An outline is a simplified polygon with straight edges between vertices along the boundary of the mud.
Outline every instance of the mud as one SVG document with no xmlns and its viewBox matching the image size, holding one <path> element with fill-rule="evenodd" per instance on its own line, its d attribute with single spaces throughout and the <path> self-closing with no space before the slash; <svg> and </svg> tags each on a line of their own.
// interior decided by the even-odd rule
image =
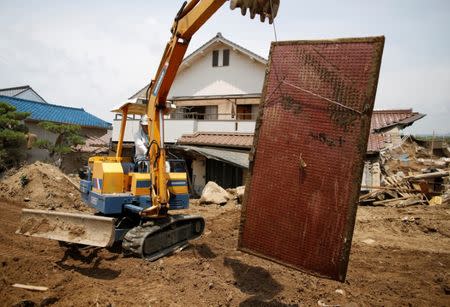
<svg viewBox="0 0 450 307">
<path fill-rule="evenodd" d="M 19 226 L 18 233 L 23 234 L 32 235 L 42 233 L 46 233 L 50 231 L 54 230 L 55 227 L 52 227 L 49 222 L 48 219 L 44 219 L 28 218 L 29 219 L 22 220 Z"/>
<path fill-rule="evenodd" d="M 27 208 L 75 212 L 94 212 L 89 207 L 85 206 L 81 198 L 80 193 L 72 180 L 71 180 L 56 167 L 52 165 L 39 162 L 30 165 L 26 165 L 18 170 L 12 170 L 2 178 L 0 180 L 0 195 L 10 201 L 21 203 Z"/>
<path fill-rule="evenodd" d="M 9 306 L 23 301 L 56 306 L 317 306 L 321 305 L 364 306 L 448 306 L 450 301 L 449 291 L 450 283 L 450 206 L 394 208 L 362 207 L 358 209 L 356 228 L 351 253 L 348 277 L 345 283 L 312 277 L 303 273 L 236 250 L 240 212 L 239 206 L 232 203 L 222 206 L 211 205 L 201 206 L 193 201 L 189 213 L 203 215 L 207 223 L 204 235 L 181 252 L 155 262 L 124 256 L 119 245 L 109 249 L 80 247 L 75 245 L 60 246 L 57 242 L 44 239 L 16 235 L 20 211 L 24 204 L 7 200 L 0 200 L 2 211 L 0 219 L 0 293 L 2 306 Z M 47 292 L 34 292 L 11 287 L 15 283 L 49 287 Z"/>
</svg>

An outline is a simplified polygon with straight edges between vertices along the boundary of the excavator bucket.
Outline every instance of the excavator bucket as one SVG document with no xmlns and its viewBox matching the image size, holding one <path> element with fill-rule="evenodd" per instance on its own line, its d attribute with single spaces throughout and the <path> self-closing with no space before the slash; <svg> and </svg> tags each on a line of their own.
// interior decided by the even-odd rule
<svg viewBox="0 0 450 307">
<path fill-rule="evenodd" d="M 112 246 L 115 236 L 115 220 L 112 218 L 83 214 L 60 212 L 53 212 L 40 210 L 22 209 L 21 222 L 19 228 L 15 233 L 29 236 L 40 237 L 55 240 L 80 244 L 94 246 L 103 247 Z"/>
<path fill-rule="evenodd" d="M 280 2 L 279 0 L 231 0 L 230 4 L 230 8 L 233 10 L 238 7 L 241 8 L 242 15 L 246 15 L 247 9 L 249 10 L 251 19 L 254 19 L 255 15 L 260 15 L 261 22 L 264 22 L 266 17 L 269 19 L 269 23 L 272 24 L 274 19 L 277 14 Z"/>
</svg>

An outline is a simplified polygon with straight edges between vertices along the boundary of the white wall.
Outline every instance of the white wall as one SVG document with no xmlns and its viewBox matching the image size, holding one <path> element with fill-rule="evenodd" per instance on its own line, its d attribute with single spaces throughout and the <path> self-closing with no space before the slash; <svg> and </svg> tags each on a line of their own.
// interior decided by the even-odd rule
<svg viewBox="0 0 450 307">
<path fill-rule="evenodd" d="M 193 173 L 192 177 L 192 182 L 194 191 L 199 195 L 201 195 L 201 193 L 206 183 L 206 160 L 204 159 L 198 158 L 192 161 L 192 169 Z"/>
<path fill-rule="evenodd" d="M 261 93 L 263 85 L 265 73 L 265 65 L 257 61 L 253 60 L 247 55 L 241 53 L 221 43 L 217 43 L 206 49 L 203 56 L 192 63 L 192 66 L 184 68 L 178 72 L 168 97 L 179 96 L 195 96 L 218 95 L 249 94 L 256 93 Z M 230 49 L 230 66 L 212 67 L 212 50 L 220 50 L 221 55 L 223 49 Z M 219 64 L 223 62 L 220 59 Z"/>
<path fill-rule="evenodd" d="M 36 135 L 38 140 L 40 139 L 44 140 L 48 140 L 53 143 L 56 142 L 58 135 L 54 133 L 48 131 L 42 128 L 35 123 L 30 122 L 26 122 L 26 126 L 28 127 L 29 132 Z M 33 147 L 33 148 L 27 151 L 27 160 L 30 164 L 36 161 L 46 161 L 50 159 L 49 154 L 47 150 Z"/>
<path fill-rule="evenodd" d="M 29 89 L 13 97 L 17 98 L 21 98 L 22 99 L 35 101 L 40 102 L 45 102 L 40 96 L 36 94 L 33 90 Z"/>
</svg>

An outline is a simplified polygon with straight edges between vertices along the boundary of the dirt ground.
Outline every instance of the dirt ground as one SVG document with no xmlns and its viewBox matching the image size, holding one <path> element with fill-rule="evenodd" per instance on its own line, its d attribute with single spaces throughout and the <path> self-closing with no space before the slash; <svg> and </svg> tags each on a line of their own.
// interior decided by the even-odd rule
<svg viewBox="0 0 450 307">
<path fill-rule="evenodd" d="M 430 207 L 421 206 L 405 208 L 359 207 L 347 281 L 342 283 L 310 276 L 305 274 L 236 250 L 240 210 L 238 206 L 231 204 L 222 207 L 214 205 L 202 206 L 193 203 L 189 212 L 202 214 L 208 223 L 205 234 L 188 248 L 176 254 L 155 262 L 150 262 L 135 258 L 123 257 L 119 247 L 111 249 L 86 248 L 82 250 L 59 246 L 57 242 L 36 238 L 26 237 L 14 234 L 23 204 L 4 199 L 0 203 L 2 211 L 0 218 L 0 287 L 1 305 L 8 306 L 20 303 L 24 306 L 42 305 L 77 306 L 293 306 L 372 306 L 450 306 L 450 209 L 449 205 Z M 15 283 L 49 287 L 47 292 L 35 292 L 11 287 Z"/>
<path fill-rule="evenodd" d="M 207 225 L 204 235 L 183 251 L 155 262 L 151 262 L 122 255 L 120 246 L 107 249 L 60 246 L 56 241 L 27 237 L 14 234 L 19 225 L 20 210 L 25 207 L 67 211 L 90 211 L 82 202 L 72 178 L 63 177 L 58 169 L 41 163 L 36 163 L 12 172 L 0 180 L 0 306 L 257 306 L 450 306 L 450 205 L 416 206 L 404 208 L 380 207 L 359 207 L 347 279 L 345 283 L 318 278 L 236 250 L 241 207 L 230 201 L 226 206 L 211 205 L 203 206 L 192 200 L 188 213 L 204 215 Z M 16 283 L 49 287 L 46 292 L 35 292 L 11 287 Z M 23 184 L 24 176 L 29 180 Z"/>
</svg>

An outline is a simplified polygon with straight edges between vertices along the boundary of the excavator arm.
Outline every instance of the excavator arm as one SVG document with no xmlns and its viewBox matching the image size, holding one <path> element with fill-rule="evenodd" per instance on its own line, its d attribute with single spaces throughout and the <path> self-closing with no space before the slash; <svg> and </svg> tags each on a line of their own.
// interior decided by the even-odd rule
<svg viewBox="0 0 450 307">
<path fill-rule="evenodd" d="M 202 25 L 224 4 L 227 0 L 190 0 L 189 2 L 185 1 L 176 16 L 171 29 L 172 36 L 166 46 L 155 77 L 152 81 L 147 92 L 147 115 L 149 119 L 148 132 L 150 144 L 149 154 L 152 189 L 151 187 L 152 206 L 140 213 L 144 216 L 166 216 L 169 204 L 169 195 L 167 187 L 168 176 L 165 169 L 166 155 L 164 144 L 164 115 L 168 113 L 168 108 L 166 104 L 167 97 L 187 49 L 191 38 Z M 231 0 L 230 9 L 240 8 L 244 16 L 248 10 L 252 19 L 258 14 L 262 22 L 267 18 L 271 24 L 277 13 L 279 5 L 279 0 Z"/>
</svg>

